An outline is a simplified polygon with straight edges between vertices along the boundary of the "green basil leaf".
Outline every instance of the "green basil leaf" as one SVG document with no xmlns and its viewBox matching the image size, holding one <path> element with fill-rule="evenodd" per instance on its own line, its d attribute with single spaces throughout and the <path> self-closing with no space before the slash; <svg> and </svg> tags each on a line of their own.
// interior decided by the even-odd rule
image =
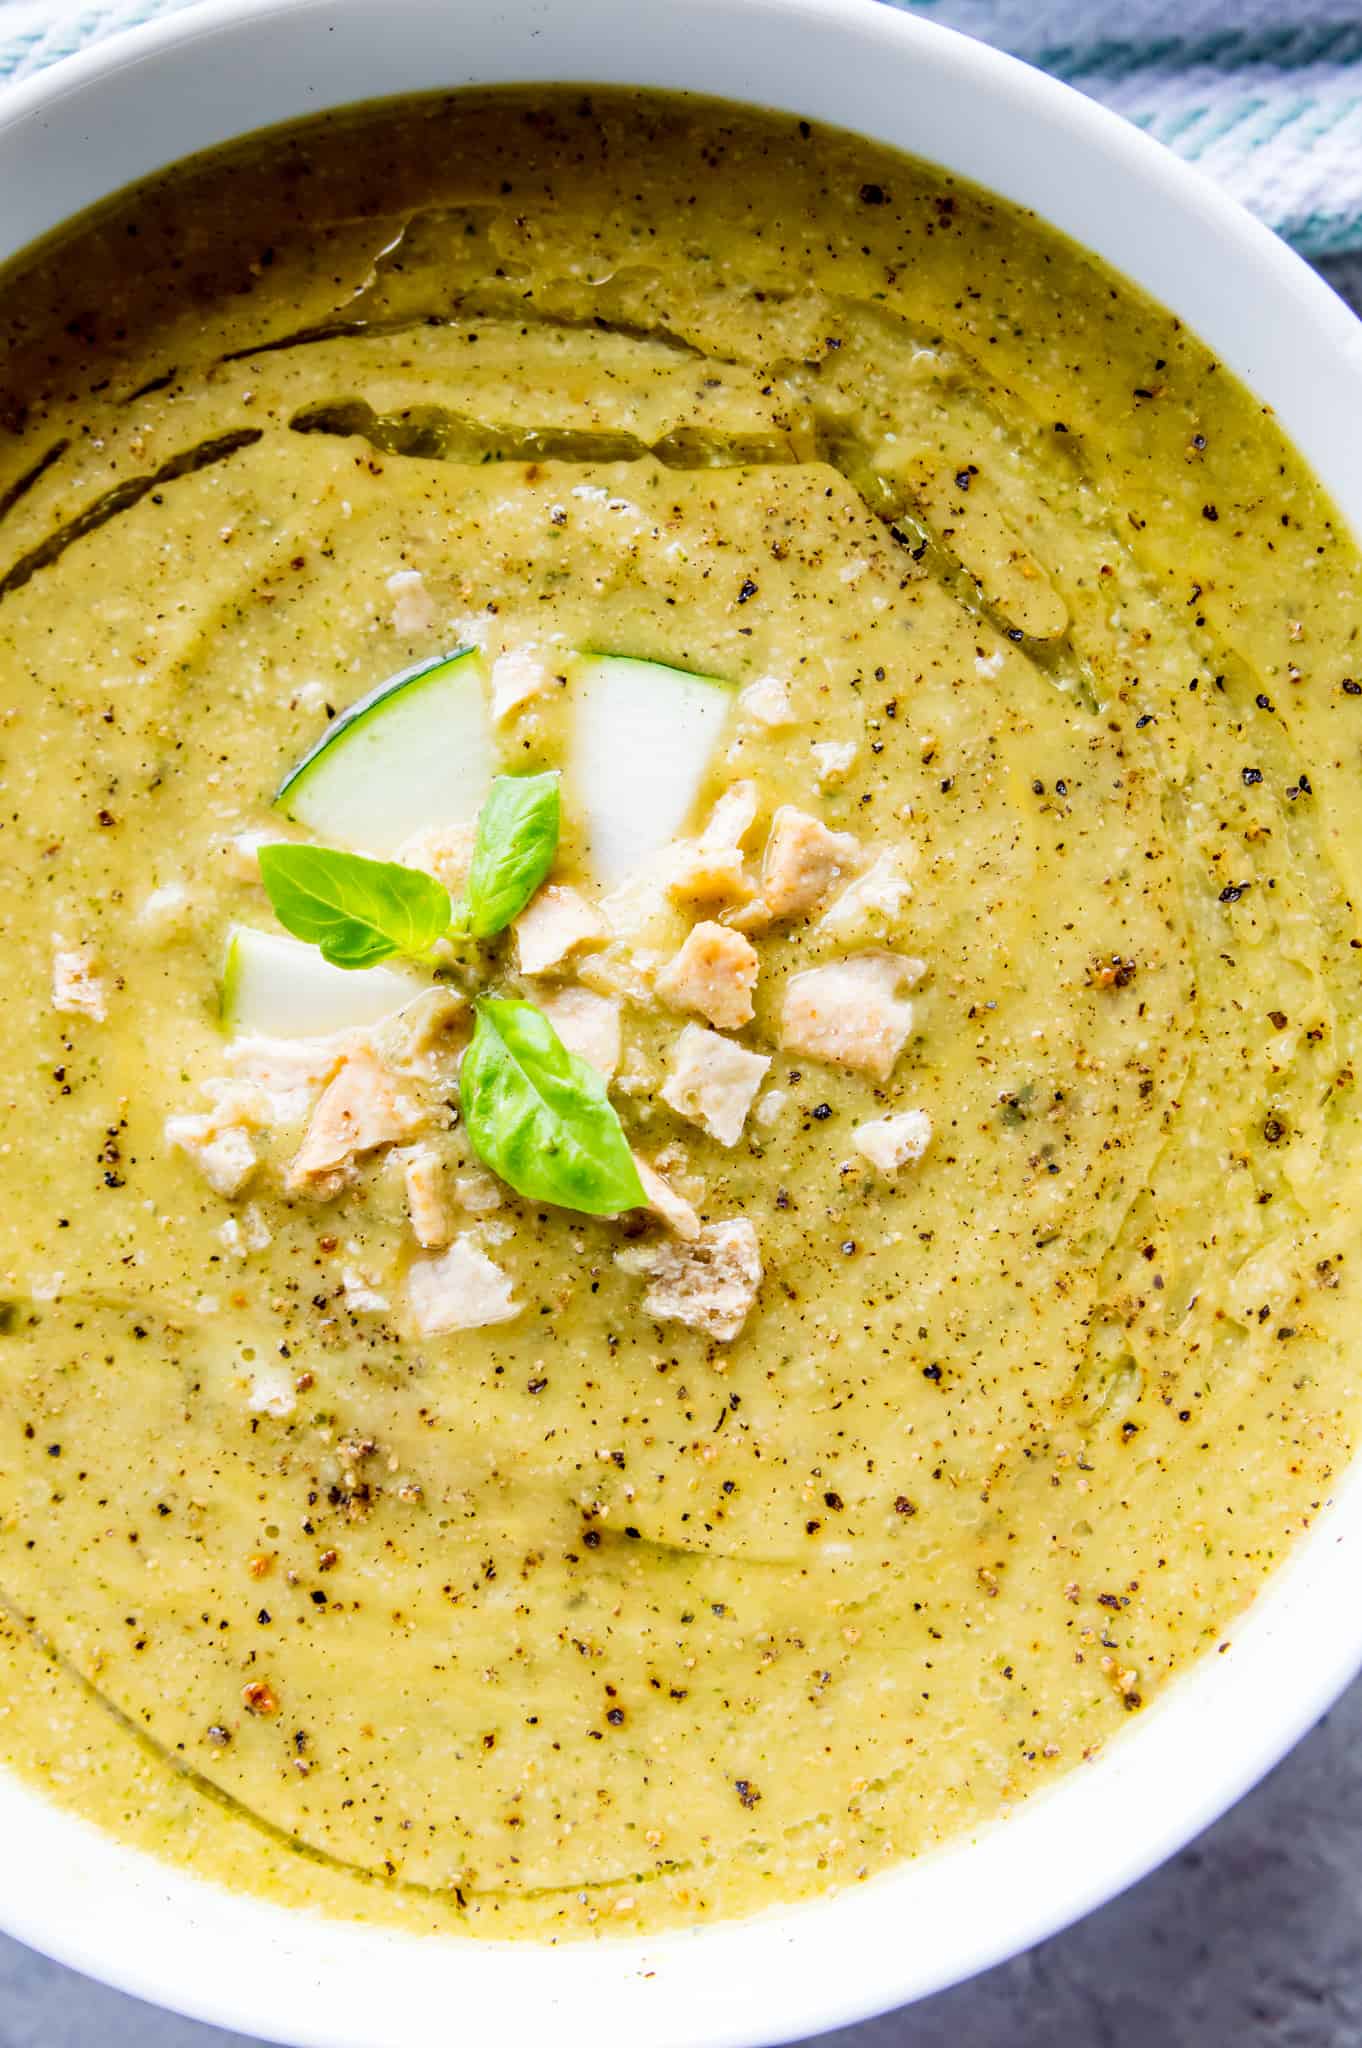
<svg viewBox="0 0 1362 2048">
<path fill-rule="evenodd" d="M 520 1000 L 488 998 L 478 1001 L 474 1037 L 462 1061 L 460 1079 L 462 1109 L 470 1140 L 480 1159 L 524 1197 L 595 1215 L 611 1215 L 646 1205 L 646 1198 L 618 1117 L 608 1098 L 604 1079 L 587 1061 L 568 1053 L 546 1017 L 534 1005 Z"/>
<path fill-rule="evenodd" d="M 557 847 L 560 827 L 559 775 L 553 771 L 530 776 L 496 776 L 478 817 L 476 839 L 461 917 L 471 937 L 485 940 L 506 928 L 525 906 L 550 871 Z"/>
<path fill-rule="evenodd" d="M 350 969 L 366 968 L 400 953 L 423 957 L 450 926 L 451 908 L 447 892 L 436 880 L 421 871 L 328 848 L 303 844 L 279 843 L 262 846 L 258 855 L 263 882 L 279 921 L 293 935 L 317 945 L 328 963 Z"/>
</svg>

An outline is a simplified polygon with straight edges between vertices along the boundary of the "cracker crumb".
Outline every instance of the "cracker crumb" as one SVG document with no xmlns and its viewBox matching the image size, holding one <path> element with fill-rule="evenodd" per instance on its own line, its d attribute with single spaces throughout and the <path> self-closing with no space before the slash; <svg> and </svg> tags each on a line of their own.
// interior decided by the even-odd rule
<svg viewBox="0 0 1362 2048">
<path fill-rule="evenodd" d="M 87 946 L 67 949 L 60 948 L 54 953 L 52 965 L 52 1002 L 54 1009 L 63 1014 L 81 1015 L 94 1021 L 104 1021 L 107 1016 L 107 996 L 105 983 L 99 972 L 98 958 L 93 948 Z"/>
<path fill-rule="evenodd" d="M 401 636 L 409 638 L 425 633 L 433 626 L 436 616 L 434 600 L 426 588 L 423 575 L 415 569 L 402 569 L 387 577 L 385 588 L 394 601 L 391 609 L 390 622 L 393 630 Z"/>
<path fill-rule="evenodd" d="M 708 920 L 695 926 L 674 958 L 655 980 L 656 991 L 671 1008 L 696 1011 L 715 1025 L 731 1030 L 750 1021 L 755 1013 L 751 995 L 758 975 L 758 956 L 746 936 Z"/>
<path fill-rule="evenodd" d="M 862 1123 L 852 1132 L 852 1143 L 869 1162 L 887 1175 L 895 1173 L 904 1165 L 917 1163 L 924 1155 L 930 1143 L 933 1129 L 930 1117 L 922 1109 L 911 1109 Z"/>
</svg>

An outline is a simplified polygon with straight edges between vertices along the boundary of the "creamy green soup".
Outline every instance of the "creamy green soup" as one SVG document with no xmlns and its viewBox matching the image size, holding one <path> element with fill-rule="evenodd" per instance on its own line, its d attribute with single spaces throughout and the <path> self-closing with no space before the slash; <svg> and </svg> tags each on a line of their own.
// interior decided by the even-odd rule
<svg viewBox="0 0 1362 2048">
<path fill-rule="evenodd" d="M 127 196 L 9 271 L 0 294 L 0 854 L 6 1107 L 0 1153 L 0 1755 L 113 1832 L 238 1888 L 416 1928 L 543 1936 L 731 1915 L 853 1882 L 990 1820 L 1102 1750 L 1232 1631 L 1267 1574 L 1324 1503 L 1355 1438 L 1362 681 L 1358 552 L 1271 419 L 1180 324 L 1033 221 L 918 164 L 802 123 L 676 99 L 568 91 L 423 100 L 323 121 L 198 162 Z M 359 964 L 330 965 L 279 878 L 305 847 L 374 860 L 394 945 L 346 910 Z M 490 793 L 525 817 L 485 862 Z"/>
</svg>

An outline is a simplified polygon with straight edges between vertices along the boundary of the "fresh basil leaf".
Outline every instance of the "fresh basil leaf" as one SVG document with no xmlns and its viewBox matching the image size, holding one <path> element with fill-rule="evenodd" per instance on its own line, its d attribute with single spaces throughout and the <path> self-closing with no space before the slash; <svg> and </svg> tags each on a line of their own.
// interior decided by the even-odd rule
<svg viewBox="0 0 1362 2048">
<path fill-rule="evenodd" d="M 595 1215 L 611 1215 L 646 1205 L 646 1196 L 603 1077 L 584 1060 L 567 1052 L 548 1020 L 533 1004 L 519 1000 L 486 997 L 478 1002 L 474 1036 L 461 1064 L 460 1083 L 463 1115 L 474 1151 L 496 1174 L 524 1197 Z"/>
<path fill-rule="evenodd" d="M 452 910 L 447 892 L 436 880 L 419 870 L 313 845 L 276 843 L 261 847 L 258 856 L 263 882 L 280 923 L 295 936 L 317 945 L 328 962 L 342 968 L 363 969 L 398 954 L 422 957 L 448 929 Z"/>
<path fill-rule="evenodd" d="M 478 817 L 476 839 L 460 921 L 473 939 L 486 939 L 505 929 L 527 904 L 550 870 L 557 848 L 560 825 L 559 775 L 553 771 L 530 776 L 496 776 Z"/>
</svg>

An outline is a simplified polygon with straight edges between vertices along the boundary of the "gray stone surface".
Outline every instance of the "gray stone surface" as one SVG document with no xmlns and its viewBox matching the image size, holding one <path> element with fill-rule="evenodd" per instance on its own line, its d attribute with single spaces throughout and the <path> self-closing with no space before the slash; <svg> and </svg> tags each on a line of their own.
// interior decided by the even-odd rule
<svg viewBox="0 0 1362 2048">
<path fill-rule="evenodd" d="M 923 2004 L 823 2038 L 821 2048 L 1240 2048 L 1362 2048 L 1362 1683 L 1360 1679 L 1336 1709 L 1259 1788 L 1188 1850 L 1122 1898 L 1033 1952 Z M 255 2048 L 246 2038 L 182 2020 L 100 1987 L 0 1937 L 0 2048 Z M 1361 257 L 1325 267 L 1333 282 L 1362 311 Z"/>
</svg>

